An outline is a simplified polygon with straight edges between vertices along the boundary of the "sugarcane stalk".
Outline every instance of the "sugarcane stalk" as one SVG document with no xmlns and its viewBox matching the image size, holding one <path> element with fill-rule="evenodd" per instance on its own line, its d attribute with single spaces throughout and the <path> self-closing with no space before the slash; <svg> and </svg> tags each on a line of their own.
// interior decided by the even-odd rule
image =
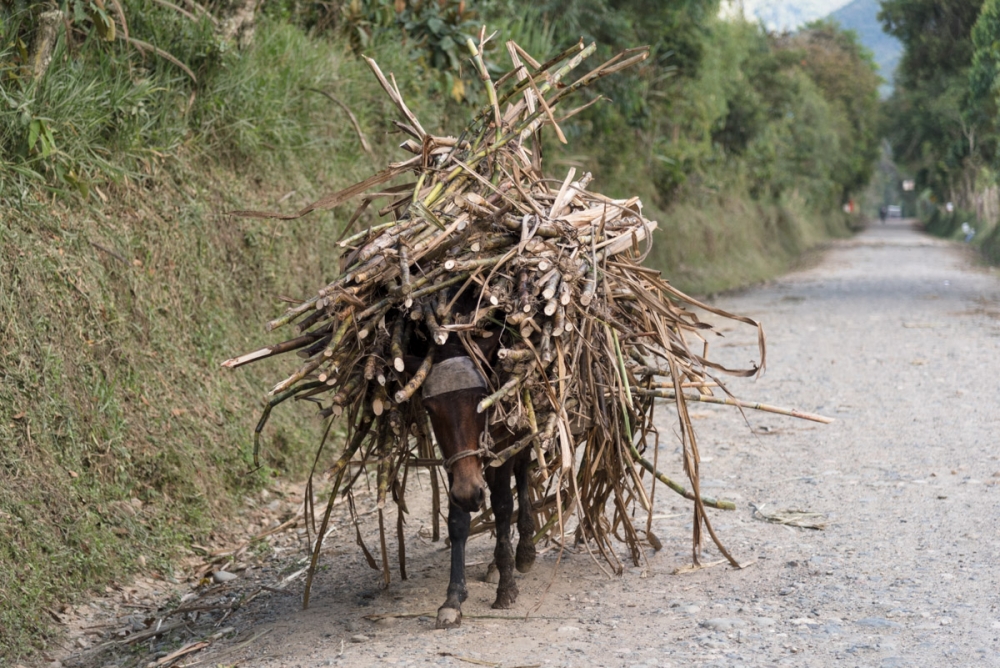
<svg viewBox="0 0 1000 668">
<path fill-rule="evenodd" d="M 492 394 L 481 400 L 477 406 L 477 413 L 482 413 L 519 386 L 523 379 L 523 375 L 515 375 L 506 382 L 502 387 Z"/>
<path fill-rule="evenodd" d="M 377 467 L 377 487 L 376 506 L 380 511 L 385 507 L 388 485 L 389 472 L 391 467 L 387 453 L 384 453 Z M 383 561 L 385 561 L 385 555 L 383 552 Z"/>
<path fill-rule="evenodd" d="M 561 276 L 557 270 L 553 269 L 544 280 L 545 282 L 545 286 L 541 294 L 543 299 L 547 301 L 552 300 L 555 296 L 559 288 L 561 281 Z"/>
<path fill-rule="evenodd" d="M 364 230 L 358 232 L 338 242 L 337 245 L 343 248 L 349 247 L 354 245 L 354 243 L 371 234 L 381 232 L 398 224 L 398 221 L 390 221 L 385 223 L 374 225 Z"/>
<path fill-rule="evenodd" d="M 717 396 L 700 394 L 683 394 L 685 401 L 693 401 L 721 405 L 726 405 L 773 413 L 828 424 L 834 422 L 833 418 L 807 412 L 755 402 L 744 401 L 728 397 L 718 397 Z M 635 388 L 632 394 L 672 399 L 677 399 L 676 393 L 671 390 Z"/>
<path fill-rule="evenodd" d="M 410 281 L 410 265 L 408 249 L 405 243 L 399 245 L 398 251 L 400 266 L 400 278 L 401 282 L 400 289 L 400 293 L 406 297 L 406 303 L 403 304 L 408 308 L 412 305 L 412 300 L 408 296 L 412 289 Z"/>
<path fill-rule="evenodd" d="M 321 336 L 312 334 L 308 334 L 289 340 L 277 345 L 263 348 L 253 352 L 234 358 L 227 360 L 220 365 L 225 368 L 235 368 L 254 361 L 298 349 L 315 342 Z"/>
<path fill-rule="evenodd" d="M 272 396 L 284 391 L 314 371 L 327 361 L 339 342 L 335 335 L 329 344 L 322 354 L 318 354 L 304 364 L 293 374 L 277 384 L 269 391 L 268 395 Z M 345 332 L 350 319 L 346 319 L 337 333 Z"/>
<path fill-rule="evenodd" d="M 580 305 L 586 308 L 591 304 L 594 298 L 597 284 L 596 271 L 596 264 L 595 262 L 594 267 L 593 275 L 588 277 L 585 281 L 580 297 Z"/>
<path fill-rule="evenodd" d="M 491 106 L 494 114 L 495 132 L 495 139 L 499 140 L 502 130 L 502 126 L 496 90 L 489 75 L 481 52 L 471 38 L 467 38 L 466 43 L 476 65 L 480 79 L 483 83 L 486 90 L 489 103 Z"/>
<path fill-rule="evenodd" d="M 572 300 L 572 287 L 564 281 L 560 283 L 560 293 L 559 302 L 561 306 L 568 306 Z"/>
<path fill-rule="evenodd" d="M 519 333 L 522 339 L 528 339 L 535 331 L 541 331 L 541 329 L 533 318 L 529 316 L 521 323 Z"/>
<path fill-rule="evenodd" d="M 534 358 L 534 354 L 531 349 L 523 348 L 502 348 L 497 351 L 498 360 L 510 360 L 516 362 L 527 361 Z"/>
<path fill-rule="evenodd" d="M 316 304 L 321 299 L 320 295 L 307 300 L 295 307 L 289 309 L 280 317 L 268 322 L 264 328 L 269 332 L 293 321 L 300 316 L 307 312 L 316 308 Z"/>
<path fill-rule="evenodd" d="M 530 310 L 528 312 L 517 310 L 506 317 L 506 323 L 511 326 L 516 327 L 520 327 L 524 322 L 533 317 L 534 312 Z"/>
<path fill-rule="evenodd" d="M 433 307 L 426 303 L 423 306 L 423 316 L 424 322 L 431 334 L 434 341 L 437 345 L 444 345 L 448 337 L 448 332 L 441 327 L 435 315 Z"/>
<path fill-rule="evenodd" d="M 398 391 L 395 396 L 395 400 L 397 404 L 401 404 L 409 400 L 425 380 L 432 366 L 434 354 L 434 347 L 431 346 L 417 370 L 404 388 Z"/>
<path fill-rule="evenodd" d="M 378 310 L 358 332 L 358 337 L 359 341 L 362 341 L 370 335 L 377 328 L 384 317 L 393 305 L 392 303 L 388 303 Z"/>
<path fill-rule="evenodd" d="M 449 260 L 444 263 L 444 267 L 446 271 L 457 271 L 470 272 L 476 269 L 485 268 L 493 266 L 501 260 L 503 255 L 493 257 L 461 260 Z"/>
<path fill-rule="evenodd" d="M 403 318 L 398 318 L 393 328 L 390 346 L 390 350 L 393 361 L 393 366 L 397 372 L 402 373 L 405 369 L 405 362 L 403 358 L 404 353 L 403 344 L 403 338 L 406 322 Z"/>
<path fill-rule="evenodd" d="M 552 335 L 553 326 L 551 321 L 546 321 L 542 328 L 542 336 L 539 348 L 539 354 L 544 365 L 547 366 L 554 360 L 555 353 Z"/>
<path fill-rule="evenodd" d="M 526 313 L 530 312 L 532 308 L 531 303 L 530 288 L 531 288 L 528 277 L 528 272 L 524 271 L 520 271 L 518 278 L 518 289 L 519 295 L 518 306 L 520 310 Z"/>
<path fill-rule="evenodd" d="M 556 309 L 555 316 L 553 323 L 552 336 L 560 338 L 565 330 L 566 322 L 566 316 L 565 307 L 560 304 Z"/>
<path fill-rule="evenodd" d="M 364 378 L 363 373 L 356 373 L 350 377 L 347 381 L 343 382 L 341 388 L 336 394 L 331 401 L 332 407 L 342 407 L 352 399 L 355 392 L 361 384 Z"/>
</svg>

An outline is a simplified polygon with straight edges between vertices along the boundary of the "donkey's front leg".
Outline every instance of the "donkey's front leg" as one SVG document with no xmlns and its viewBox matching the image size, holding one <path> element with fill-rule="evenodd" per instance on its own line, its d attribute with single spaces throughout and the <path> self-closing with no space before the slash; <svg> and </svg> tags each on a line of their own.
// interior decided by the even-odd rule
<svg viewBox="0 0 1000 668">
<path fill-rule="evenodd" d="M 451 544 L 451 559 L 450 582 L 448 587 L 446 600 L 438 611 L 436 625 L 438 629 L 456 628 L 460 626 L 462 621 L 461 604 L 467 597 L 467 591 L 465 577 L 465 547 L 469 535 L 471 514 L 452 503 L 449 507 L 448 526 L 449 537 Z"/>
<path fill-rule="evenodd" d="M 519 536 L 516 551 L 515 565 L 518 572 L 525 573 L 530 571 L 536 559 L 536 551 L 534 541 L 535 527 L 534 518 L 529 495 L 529 482 L 530 450 L 526 450 L 515 457 L 514 470 L 518 500 L 518 512 L 517 527 Z"/>
<path fill-rule="evenodd" d="M 513 578 L 514 562 L 514 552 L 510 537 L 511 521 L 513 510 L 513 499 L 510 485 L 512 462 L 509 461 L 499 467 L 489 469 L 485 480 L 490 488 L 491 504 L 495 520 L 496 542 L 494 557 L 499 574 L 499 581 L 496 600 L 492 607 L 496 609 L 506 609 L 512 606 L 518 595 L 518 589 Z"/>
</svg>

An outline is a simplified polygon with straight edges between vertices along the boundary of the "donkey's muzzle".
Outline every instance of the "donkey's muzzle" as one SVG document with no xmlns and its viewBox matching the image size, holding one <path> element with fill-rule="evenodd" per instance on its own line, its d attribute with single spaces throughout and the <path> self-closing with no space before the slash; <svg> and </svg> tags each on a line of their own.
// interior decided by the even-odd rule
<svg viewBox="0 0 1000 668">
<path fill-rule="evenodd" d="M 484 506 L 485 500 L 485 487 L 482 485 L 470 485 L 467 490 L 461 490 L 453 489 L 450 495 L 452 503 L 461 509 L 467 512 L 475 512 L 479 510 Z"/>
</svg>

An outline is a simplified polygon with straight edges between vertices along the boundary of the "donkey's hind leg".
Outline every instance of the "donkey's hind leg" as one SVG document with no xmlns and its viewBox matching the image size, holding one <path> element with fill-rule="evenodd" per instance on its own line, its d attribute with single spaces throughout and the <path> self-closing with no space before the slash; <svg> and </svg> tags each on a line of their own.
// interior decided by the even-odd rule
<svg viewBox="0 0 1000 668">
<path fill-rule="evenodd" d="M 510 537 L 511 521 L 513 510 L 513 500 L 510 484 L 512 462 L 508 462 L 496 468 L 490 467 L 487 472 L 486 481 L 490 488 L 490 501 L 494 516 L 497 540 L 494 557 L 499 574 L 499 581 L 496 600 L 492 607 L 496 609 L 509 609 L 517 599 L 518 591 L 513 575 L 514 565 L 514 552 Z"/>
<path fill-rule="evenodd" d="M 514 473 L 518 498 L 518 516 L 517 525 L 519 537 L 516 551 L 515 566 L 518 572 L 525 573 L 531 570 L 536 558 L 536 551 L 534 542 L 535 526 L 528 486 L 529 481 L 530 449 L 518 454 L 514 464 Z"/>
</svg>

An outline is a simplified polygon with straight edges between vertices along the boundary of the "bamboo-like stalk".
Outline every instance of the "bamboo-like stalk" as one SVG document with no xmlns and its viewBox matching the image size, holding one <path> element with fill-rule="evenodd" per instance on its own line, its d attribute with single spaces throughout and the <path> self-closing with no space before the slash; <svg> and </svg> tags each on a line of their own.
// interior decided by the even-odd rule
<svg viewBox="0 0 1000 668">
<path fill-rule="evenodd" d="M 515 375 L 509 380 L 498 390 L 479 402 L 477 406 L 477 413 L 482 413 L 489 408 L 499 400 L 517 388 L 523 380 L 523 376 L 519 376 Z"/>
<path fill-rule="evenodd" d="M 251 362 L 298 349 L 315 342 L 320 336 L 312 334 L 300 336 L 277 345 L 263 348 L 253 352 L 234 358 L 224 361 L 221 366 L 227 368 L 235 368 Z"/>
<path fill-rule="evenodd" d="M 402 318 L 398 318 L 393 328 L 390 351 L 392 356 L 394 369 L 401 374 L 405 369 L 405 362 L 403 358 L 404 353 L 403 346 L 403 336 L 406 325 L 406 320 Z"/>
<path fill-rule="evenodd" d="M 783 415 L 827 424 L 834 423 L 835 419 L 817 414 L 755 402 L 742 401 L 729 397 L 718 397 L 702 394 L 683 394 L 685 401 L 691 401 L 721 405 L 727 405 Z M 650 396 L 677 400 L 677 396 L 675 392 L 668 390 L 635 388 L 632 393 L 646 396 Z"/>
<path fill-rule="evenodd" d="M 411 379 L 401 390 L 396 393 L 395 400 L 397 404 L 401 404 L 409 400 L 426 379 L 426 378 L 433 364 L 434 350 L 432 346 Z"/>
</svg>

